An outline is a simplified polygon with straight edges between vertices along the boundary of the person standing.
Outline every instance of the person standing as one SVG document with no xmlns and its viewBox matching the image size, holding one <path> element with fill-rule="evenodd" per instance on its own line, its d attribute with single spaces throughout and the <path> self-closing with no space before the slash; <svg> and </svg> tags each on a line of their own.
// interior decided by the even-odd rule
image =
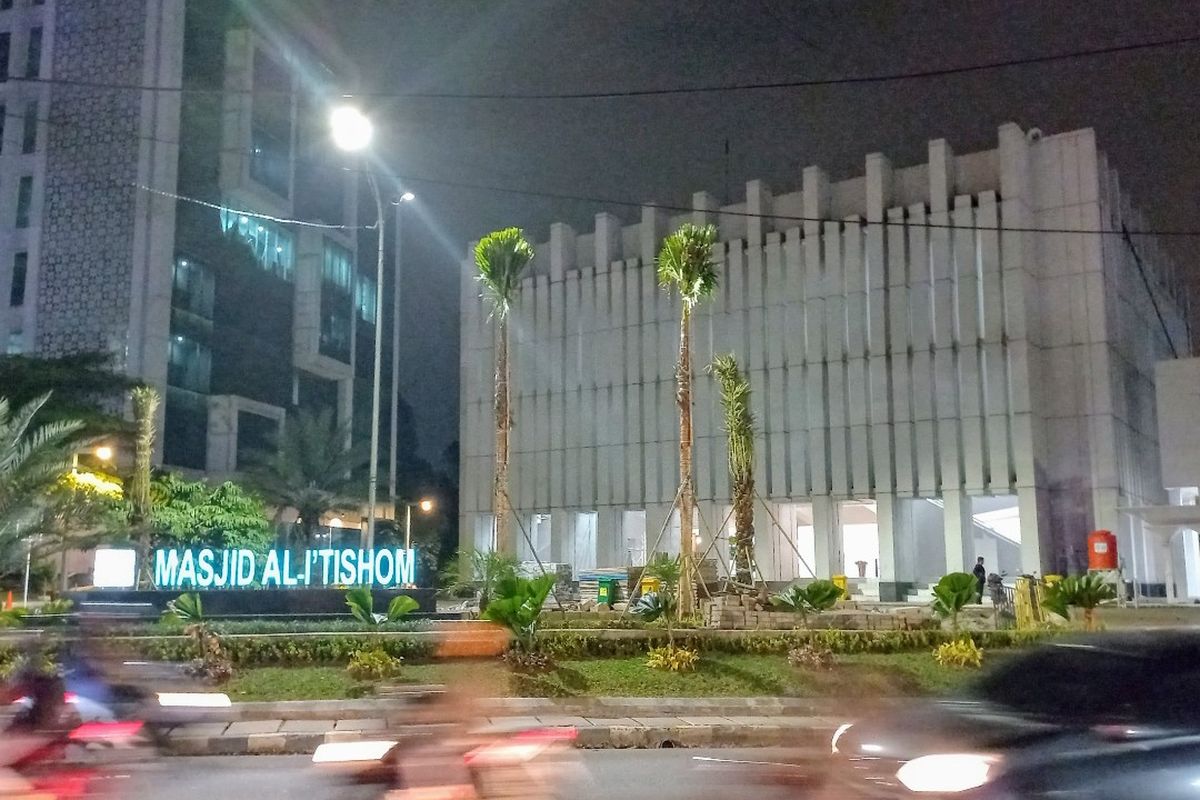
<svg viewBox="0 0 1200 800">
<path fill-rule="evenodd" d="M 977 602 L 981 605 L 987 577 L 986 569 L 984 565 L 984 558 L 980 555 L 973 570 L 973 574 L 976 580 L 977 586 Z"/>
</svg>

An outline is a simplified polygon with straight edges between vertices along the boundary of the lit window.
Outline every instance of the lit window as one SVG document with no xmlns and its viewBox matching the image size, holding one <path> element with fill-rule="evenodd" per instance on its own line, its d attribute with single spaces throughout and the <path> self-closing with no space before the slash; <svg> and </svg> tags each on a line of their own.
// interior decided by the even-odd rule
<svg viewBox="0 0 1200 800">
<path fill-rule="evenodd" d="M 211 351 L 207 345 L 189 337 L 174 333 L 170 338 L 168 366 L 168 385 L 198 393 L 205 393 L 209 391 L 211 371 Z"/>
<path fill-rule="evenodd" d="M 361 275 L 358 280 L 356 295 L 356 304 L 360 318 L 373 325 L 376 321 L 376 310 L 377 296 L 375 282 Z"/>
<path fill-rule="evenodd" d="M 6 351 L 8 355 L 21 355 L 24 351 L 24 339 L 22 331 L 18 330 L 9 333 Z"/>
<path fill-rule="evenodd" d="M 227 209 L 223 209 L 220 213 L 222 229 L 227 233 L 233 233 L 250 248 L 261 266 L 268 271 L 286 280 L 291 280 L 294 269 L 294 243 L 292 233 L 286 228 L 274 222 L 240 215 Z"/>
<path fill-rule="evenodd" d="M 352 257 L 350 251 L 333 241 L 325 239 L 324 244 L 323 281 L 348 292 L 351 286 L 354 269 Z"/>
<path fill-rule="evenodd" d="M 173 272 L 172 306 L 203 318 L 211 320 L 213 316 L 213 308 L 215 289 L 214 279 L 207 267 L 193 259 L 179 257 L 175 260 Z"/>
</svg>

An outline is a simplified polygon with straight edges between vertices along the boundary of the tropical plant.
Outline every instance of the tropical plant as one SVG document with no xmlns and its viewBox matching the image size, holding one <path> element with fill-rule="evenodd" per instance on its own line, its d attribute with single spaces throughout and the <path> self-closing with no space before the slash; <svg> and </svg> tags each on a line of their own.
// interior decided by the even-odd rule
<svg viewBox="0 0 1200 800">
<path fill-rule="evenodd" d="M 34 418 L 50 398 L 43 394 L 11 412 L 8 400 L 0 396 L 0 561 L 11 550 L 37 520 L 39 512 L 36 503 L 43 493 L 69 468 L 72 450 L 71 439 L 83 428 L 79 421 L 63 420 L 34 426 Z"/>
<path fill-rule="evenodd" d="M 151 483 L 151 507 L 150 522 L 156 545 L 183 547 L 199 546 L 220 549 L 247 549 L 261 554 L 269 550 L 274 538 L 264 505 L 260 499 L 236 483 L 226 482 L 214 487 L 201 481 L 189 481 L 169 472 L 154 477 Z"/>
<path fill-rule="evenodd" d="M 479 241 L 475 248 L 474 255 L 483 297 L 491 309 L 491 316 L 497 324 L 494 389 L 495 438 L 493 500 L 496 531 L 495 547 L 502 553 L 515 553 L 515 543 L 510 534 L 510 502 L 508 490 L 508 473 L 510 453 L 510 435 L 514 422 L 511 405 L 508 320 L 523 273 L 534 256 L 534 250 L 519 228 L 510 227 L 489 234 Z"/>
<path fill-rule="evenodd" d="M 182 622 L 203 622 L 206 618 L 204 614 L 202 601 L 199 594 L 195 592 L 187 592 L 168 602 L 163 616 L 169 619 Z"/>
<path fill-rule="evenodd" d="M 329 409 L 316 413 L 302 410 L 289 418 L 273 436 L 270 450 L 249 453 L 248 482 L 270 503 L 280 510 L 293 509 L 298 515 L 299 543 L 306 546 L 311 544 L 324 514 L 354 505 L 355 471 L 368 463 L 370 455 L 361 447 L 348 447 L 349 425 L 338 425 Z"/>
<path fill-rule="evenodd" d="M 516 577 L 505 577 L 497 583 L 495 596 L 481 615 L 486 619 L 504 626 L 514 636 L 517 649 L 532 653 L 538 649 L 536 638 L 540 617 L 544 604 L 554 585 L 555 575 L 543 575 L 532 579 Z"/>
<path fill-rule="evenodd" d="M 964 638 L 940 644 L 933 652 L 934 659 L 941 666 L 960 669 L 967 668 L 976 668 L 982 667 L 983 651 L 972 639 Z"/>
<path fill-rule="evenodd" d="M 373 612 L 373 596 L 369 587 L 353 587 L 346 592 L 345 601 L 350 610 L 351 615 L 358 621 L 370 626 L 377 626 L 386 622 L 397 622 L 419 608 L 419 602 L 406 595 L 398 595 L 391 600 L 386 613 L 381 614 Z"/>
<path fill-rule="evenodd" d="M 644 574 L 658 580 L 659 586 L 656 591 L 643 594 L 634 604 L 630 610 L 643 621 L 650 622 L 661 621 L 667 633 L 669 646 L 674 647 L 674 637 L 673 622 L 678 613 L 678 588 L 680 584 L 682 566 L 680 558 L 670 556 L 664 553 L 657 553 L 644 568 Z"/>
<path fill-rule="evenodd" d="M 675 672 L 693 671 L 700 659 L 699 653 L 693 649 L 669 645 L 665 647 L 652 648 L 648 652 L 647 666 L 652 668 Z"/>
<path fill-rule="evenodd" d="M 843 596 L 841 587 L 829 580 L 818 579 L 806 585 L 795 583 L 773 597 L 771 601 L 773 605 L 789 609 L 801 615 L 803 625 L 807 627 L 809 614 L 819 614 L 834 607 Z"/>
<path fill-rule="evenodd" d="M 347 667 L 347 672 L 352 679 L 360 681 L 380 681 L 396 677 L 400 674 L 403 664 L 403 658 L 391 655 L 381 649 L 366 649 L 358 651 L 353 654 Z"/>
<path fill-rule="evenodd" d="M 735 528 L 733 543 L 734 581 L 743 586 L 753 586 L 755 540 L 754 519 L 755 484 L 753 471 L 754 459 L 755 420 L 750 408 L 750 385 L 747 376 L 740 369 L 734 354 L 716 357 L 706 370 L 716 378 L 719 387 L 727 440 L 728 463 Z"/>
<path fill-rule="evenodd" d="M 136 383 L 113 368 L 113 358 L 109 353 L 91 352 L 48 358 L 25 355 L 0 355 L 0 385 L 12 405 L 19 406 L 50 394 L 39 413 L 39 418 L 43 423 L 66 420 L 83 422 L 80 433 L 85 436 L 127 432 L 130 424 L 106 407 L 110 401 L 118 401 Z"/>
<path fill-rule="evenodd" d="M 679 412 L 679 453 L 680 483 L 677 500 L 680 522 L 680 549 L 683 574 L 687 577 L 680 586 L 679 607 L 681 615 L 691 614 L 695 607 L 691 578 L 694 552 L 693 518 L 695 502 L 693 459 L 692 385 L 693 381 L 691 333 L 691 314 L 699 303 L 713 294 L 717 286 L 716 264 L 713 258 L 713 249 L 717 239 L 717 230 L 713 225 L 699 226 L 687 223 L 665 239 L 657 259 L 657 275 L 660 286 L 677 293 L 681 301 L 680 333 L 676 374 L 676 401 Z"/>
<path fill-rule="evenodd" d="M 978 583 L 973 575 L 962 572 L 955 572 L 944 575 L 933 588 L 934 599 L 932 605 L 935 613 L 944 618 L 950 618 L 952 631 L 957 634 L 959 627 L 959 615 L 962 609 L 974 602 L 977 595 Z"/>
<path fill-rule="evenodd" d="M 1114 587 L 1097 574 L 1088 573 L 1080 576 L 1068 576 L 1048 587 L 1043 600 L 1043 606 L 1055 613 L 1069 620 L 1071 606 L 1082 609 L 1085 630 L 1091 631 L 1096 629 L 1095 609 L 1102 603 L 1116 599 L 1116 593 Z"/>
<path fill-rule="evenodd" d="M 480 614 L 486 609 L 501 581 L 517 576 L 519 563 L 515 556 L 496 551 L 472 551 L 471 556 L 471 573 L 478 592 Z"/>
<path fill-rule="evenodd" d="M 130 528 L 138 533 L 138 562 L 141 566 L 140 573 L 140 585 L 149 586 L 151 582 L 151 530 L 150 525 L 151 503 L 150 487 L 152 463 L 156 434 L 156 417 L 161 398 L 156 389 L 149 386 L 138 386 L 130 390 L 135 428 L 133 471 L 128 484 L 129 520 Z"/>
</svg>

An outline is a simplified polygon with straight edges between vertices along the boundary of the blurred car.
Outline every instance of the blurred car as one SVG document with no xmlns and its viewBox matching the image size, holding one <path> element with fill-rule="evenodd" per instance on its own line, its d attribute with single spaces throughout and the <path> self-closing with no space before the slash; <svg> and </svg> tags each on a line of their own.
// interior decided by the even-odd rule
<svg viewBox="0 0 1200 800">
<path fill-rule="evenodd" d="M 1103 635 L 1045 645 L 1004 659 L 997 668 L 985 674 L 964 698 L 903 707 L 878 718 L 843 724 L 836 732 L 819 788 L 805 797 L 845 800 L 880 800 L 947 797 L 977 800 L 1026 800 L 1058 798 L 1178 800 L 1200 798 L 1200 632 L 1142 633 Z"/>
</svg>

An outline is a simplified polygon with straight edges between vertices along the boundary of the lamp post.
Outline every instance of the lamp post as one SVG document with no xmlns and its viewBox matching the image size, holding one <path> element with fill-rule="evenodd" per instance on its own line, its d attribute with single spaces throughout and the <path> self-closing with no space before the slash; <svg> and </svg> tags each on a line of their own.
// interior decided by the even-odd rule
<svg viewBox="0 0 1200 800">
<path fill-rule="evenodd" d="M 384 265 L 384 223 L 383 206 L 377 182 L 372 171 L 365 170 L 376 207 L 377 262 L 376 269 L 375 328 L 373 356 L 371 430 L 370 439 L 370 459 L 368 467 L 368 515 L 364 546 L 369 550 L 374 548 L 378 479 L 379 423 L 381 394 L 382 338 L 380 334 L 383 306 L 382 294 Z M 330 125 L 333 141 L 340 149 L 350 152 L 363 151 L 370 143 L 373 136 L 373 127 L 370 120 L 358 109 L 343 105 L 331 112 Z"/>
<path fill-rule="evenodd" d="M 395 261 L 393 283 L 392 358 L 390 408 L 390 426 L 389 495 L 394 520 L 397 516 L 398 414 L 399 382 L 399 354 L 401 311 L 401 251 L 403 239 L 403 205 L 416 199 L 412 192 L 405 191 L 393 204 L 396 208 L 396 230 Z"/>
<path fill-rule="evenodd" d="M 429 498 L 424 498 L 416 502 L 405 502 L 405 550 L 411 549 L 411 512 L 413 507 L 417 507 L 424 513 L 428 514 L 434 509 L 434 501 Z"/>
</svg>

